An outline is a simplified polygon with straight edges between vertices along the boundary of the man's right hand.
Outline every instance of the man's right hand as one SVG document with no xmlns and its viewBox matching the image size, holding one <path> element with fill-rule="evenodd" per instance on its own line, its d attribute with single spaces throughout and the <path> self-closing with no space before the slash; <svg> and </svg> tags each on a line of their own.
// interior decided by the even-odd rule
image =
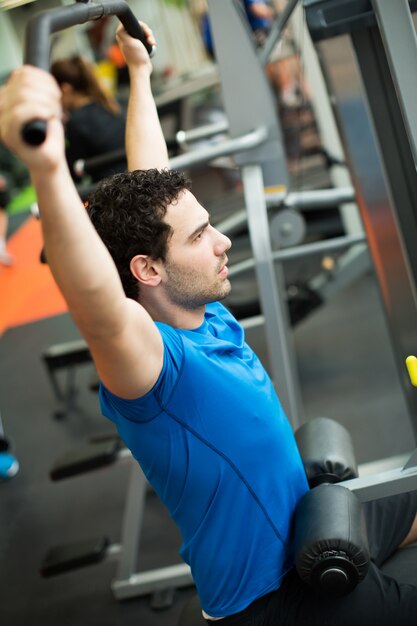
<svg viewBox="0 0 417 626">
<path fill-rule="evenodd" d="M 148 53 L 144 45 L 137 39 L 129 35 L 122 25 L 119 25 L 116 32 L 116 38 L 122 52 L 129 67 L 146 67 L 150 74 L 152 71 L 152 64 Z M 143 22 L 139 22 L 145 34 L 147 43 L 155 47 L 156 42 L 151 29 Z"/>
<path fill-rule="evenodd" d="M 0 137 L 7 147 L 18 155 L 32 173 L 39 171 L 52 171 L 65 162 L 64 132 L 61 120 L 62 116 L 61 92 L 54 78 L 47 72 L 38 68 L 27 65 L 13 71 L 7 82 L 0 90 Z M 47 134 L 44 143 L 37 147 L 29 146 L 23 141 L 21 133 L 23 126 L 34 118 L 47 121 Z"/>
</svg>

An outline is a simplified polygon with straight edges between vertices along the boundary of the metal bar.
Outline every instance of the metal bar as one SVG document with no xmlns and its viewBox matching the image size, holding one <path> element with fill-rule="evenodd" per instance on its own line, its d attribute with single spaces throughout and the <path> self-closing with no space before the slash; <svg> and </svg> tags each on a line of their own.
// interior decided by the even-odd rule
<svg viewBox="0 0 417 626">
<path fill-rule="evenodd" d="M 211 88 L 219 84 L 220 80 L 217 67 L 210 66 L 202 71 L 196 71 L 189 75 L 186 79 L 181 81 L 170 87 L 166 87 L 154 97 L 155 103 L 158 109 L 170 104 L 178 100 L 182 100 L 191 96 L 200 91 Z"/>
<path fill-rule="evenodd" d="M 371 0 L 375 12 L 392 77 L 414 158 L 414 162 L 417 163 L 417 113 L 416 109 L 417 95 L 417 82 L 409 78 L 414 75 L 417 64 L 417 37 L 410 10 L 408 0 Z"/>
<path fill-rule="evenodd" d="M 265 194 L 267 208 L 276 207 L 280 205 L 284 208 L 293 208 L 301 210 L 310 210 L 332 208 L 340 204 L 349 203 L 355 199 L 355 193 L 353 187 L 344 187 L 342 188 L 294 192 L 292 192 L 286 195 L 282 192 L 269 192 Z M 240 229 L 247 221 L 246 210 L 243 209 L 236 212 L 229 217 L 216 224 L 216 228 L 221 232 L 229 235 Z"/>
<path fill-rule="evenodd" d="M 273 253 L 273 257 L 274 261 L 283 261 L 306 256 L 312 254 L 318 254 L 325 253 L 332 250 L 337 250 L 367 241 L 365 235 L 360 234 L 360 235 L 338 237 L 330 240 L 321 241 L 294 247 L 277 251 Z"/>
<path fill-rule="evenodd" d="M 239 320 L 239 322 L 244 329 L 247 330 L 258 327 L 264 324 L 265 319 L 263 315 L 257 315 L 241 320 Z"/>
<path fill-rule="evenodd" d="M 364 244 L 362 245 L 353 246 L 338 258 L 334 268 L 331 272 L 323 271 L 318 274 L 308 282 L 308 286 L 321 296 L 322 299 L 328 301 L 337 294 L 345 290 L 372 268 L 368 246 Z"/>
<path fill-rule="evenodd" d="M 275 21 L 268 36 L 264 46 L 259 54 L 259 60 L 261 65 L 265 65 L 268 61 L 271 53 L 279 41 L 286 26 L 291 16 L 299 1 L 300 0 L 288 0 L 287 4 L 282 12 Z"/>
<path fill-rule="evenodd" d="M 236 138 L 226 140 L 216 145 L 207 146 L 197 151 L 174 157 L 168 162 L 171 169 L 186 169 L 212 160 L 219 157 L 245 152 L 251 149 L 259 146 L 268 139 L 268 131 L 266 127 L 260 127 L 251 132 Z"/>
<path fill-rule="evenodd" d="M 282 203 L 285 208 L 296 208 L 300 210 L 311 209 L 317 209 L 330 207 L 334 207 L 340 204 L 349 203 L 355 200 L 355 192 L 353 187 L 339 187 L 341 188 L 293 192 L 289 193 L 284 199 Z M 275 194 L 272 193 L 267 195 L 267 201 L 270 205 L 274 200 Z M 276 194 L 278 199 L 280 194 Z"/>
<path fill-rule="evenodd" d="M 295 365 L 294 350 L 291 344 L 292 336 L 289 330 L 289 322 L 287 304 L 283 297 L 285 284 L 281 267 L 275 267 L 273 261 L 270 240 L 262 170 L 261 165 L 245 165 L 242 169 L 242 177 L 244 188 L 245 203 L 247 208 L 248 222 L 259 290 L 262 310 L 265 317 L 265 329 L 272 376 L 283 408 L 294 429 L 302 422 L 302 407 L 299 392 L 298 377 Z"/>
<path fill-rule="evenodd" d="M 208 138 L 221 133 L 227 132 L 229 128 L 228 122 L 224 120 L 211 124 L 204 125 L 193 129 L 187 130 L 186 131 L 182 130 L 178 131 L 176 135 L 176 139 L 179 144 L 182 145 L 193 142 L 199 140 Z"/>
<path fill-rule="evenodd" d="M 242 152 L 257 147 L 265 141 L 268 136 L 267 129 L 263 126 L 251 132 L 238 138 L 225 140 L 218 144 L 204 147 L 198 150 L 174 157 L 169 162 L 170 169 L 187 169 L 202 163 L 208 162 L 216 158 Z M 81 175 L 88 171 L 89 173 L 104 165 L 116 163 L 121 161 L 126 158 L 124 148 L 114 151 L 85 160 L 81 159 L 76 161 L 75 166 L 76 172 Z"/>
<path fill-rule="evenodd" d="M 410 337 L 414 337 L 417 320 L 417 250 L 415 243 L 417 228 L 416 200 L 417 194 L 417 180 L 415 163 L 379 28 L 375 22 L 375 27 L 352 31 L 350 38 L 353 47 L 345 51 L 344 46 L 350 41 L 337 39 L 333 42 L 325 43 L 320 51 L 321 56 L 328 53 L 328 69 L 333 85 L 333 96 L 338 105 L 338 118 L 341 123 L 359 202 L 361 214 L 380 290 L 399 378 L 407 405 L 410 421 L 417 436 L 417 395 L 404 374 L 404 359 L 410 349 Z M 342 58 L 341 46 L 351 63 L 344 56 L 343 64 L 335 64 L 335 58 Z"/>
<path fill-rule="evenodd" d="M 146 495 L 147 481 L 138 463 L 132 463 L 130 480 L 126 500 L 121 536 L 121 542 L 122 549 L 116 572 L 116 576 L 112 584 L 112 588 L 117 596 L 116 591 L 119 581 L 127 580 L 138 571 L 137 563 L 139 550 L 140 536 L 142 526 Z"/>
<path fill-rule="evenodd" d="M 366 241 L 365 235 L 349 236 L 339 237 L 329 240 L 306 244 L 276 251 L 271 254 L 274 261 L 284 261 L 309 255 L 323 253 L 355 245 Z M 229 268 L 229 276 L 232 277 L 238 274 L 253 268 L 255 264 L 254 258 L 250 258 L 235 264 Z"/>
<path fill-rule="evenodd" d="M 93 157 L 86 159 L 79 159 L 74 162 L 74 170 L 77 175 L 81 177 L 87 173 L 90 174 L 104 166 L 117 164 L 121 162 L 126 162 L 126 152 L 124 148 L 120 148 L 120 149 L 109 152 Z"/>
<path fill-rule="evenodd" d="M 121 600 L 151 593 L 158 590 L 188 586 L 193 584 L 190 567 L 183 563 L 172 566 L 152 569 L 138 573 L 138 562 L 140 538 L 144 513 L 148 483 L 138 463 L 133 461 L 131 469 L 131 474 L 124 513 L 120 545 L 115 546 L 114 554 L 118 559 L 116 575 L 111 584 L 112 590 L 116 598 Z M 128 451 L 124 456 L 130 456 Z"/>
<path fill-rule="evenodd" d="M 49 71 L 50 35 L 61 30 L 90 21 L 99 19 L 106 15 L 117 15 L 129 34 L 141 40 L 152 57 L 153 47 L 148 44 L 141 26 L 125 0 L 105 0 L 100 3 L 89 1 L 56 8 L 36 14 L 29 22 L 26 30 L 25 53 L 25 62 Z"/>
<path fill-rule="evenodd" d="M 365 502 L 403 493 L 413 491 L 417 489 L 417 467 L 413 466 L 407 469 L 400 468 L 383 472 L 373 475 L 365 476 L 339 483 L 338 484 L 353 491 L 363 503 Z"/>
<path fill-rule="evenodd" d="M 403 468 L 404 470 L 408 469 L 412 467 L 416 467 L 417 465 L 417 450 L 416 448 L 408 460 L 405 464 Z"/>
<path fill-rule="evenodd" d="M 55 398 L 58 404 L 65 405 L 65 395 L 61 389 L 58 379 L 57 375 L 46 365 L 47 373 Z"/>
<path fill-rule="evenodd" d="M 113 581 L 112 586 L 113 593 L 117 599 L 122 600 L 142 595 L 146 595 L 156 591 L 171 588 L 187 587 L 193 584 L 193 580 L 189 566 L 184 563 L 156 569 L 131 575 L 130 578 Z"/>
<path fill-rule="evenodd" d="M 28 23 L 25 34 L 25 46 L 24 55 L 25 63 L 30 64 L 48 71 L 50 63 L 50 35 L 66 28 L 101 18 L 106 15 L 117 15 L 128 33 L 132 36 L 141 40 L 151 56 L 155 49 L 147 43 L 144 31 L 128 5 L 124 0 L 106 0 L 99 4 L 91 1 L 74 3 L 74 5 L 61 7 L 37 14 Z M 45 141 L 47 130 L 47 121 L 42 119 L 34 119 L 27 122 L 22 129 L 22 135 L 25 142 L 29 145 L 36 146 L 40 145 Z"/>
</svg>

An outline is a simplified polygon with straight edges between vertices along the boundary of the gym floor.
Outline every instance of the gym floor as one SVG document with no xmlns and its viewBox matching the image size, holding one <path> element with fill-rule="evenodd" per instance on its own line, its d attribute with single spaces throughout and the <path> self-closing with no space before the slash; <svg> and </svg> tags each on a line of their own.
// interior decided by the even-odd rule
<svg viewBox="0 0 417 626">
<path fill-rule="evenodd" d="M 176 591 L 172 606 L 166 610 L 153 611 L 150 596 L 121 602 L 115 599 L 110 586 L 115 574 L 116 562 L 112 559 L 47 579 L 40 577 L 39 570 L 47 552 L 53 546 L 106 536 L 112 544 L 119 542 L 131 460 L 124 459 L 107 468 L 57 482 L 50 481 L 49 473 L 56 459 L 98 435 L 112 432 L 112 426 L 100 415 L 96 393 L 90 390 L 92 366 L 88 364 L 77 368 L 77 409 L 61 420 L 54 418 L 55 401 L 41 356 L 44 347 L 78 338 L 79 334 L 68 314 L 63 312 L 12 327 L 5 331 L 0 341 L 0 408 L 6 433 L 13 443 L 13 449 L 20 463 L 20 470 L 15 478 L 0 485 L 0 622 L 6 626 L 139 626 L 174 626 L 184 603 L 195 591 L 191 588 Z M 306 419 L 319 415 L 331 417 L 345 425 L 352 435 L 358 463 L 362 464 L 409 452 L 414 446 L 414 437 L 394 363 L 375 279 L 371 269 L 351 286 L 311 313 L 293 329 L 296 357 Z M 140 547 L 140 571 L 178 563 L 179 536 L 156 496 L 149 492 Z M 248 338 L 267 365 L 265 343 L 262 328 L 248 332 Z M 410 581 L 410 557 L 400 568 L 395 558 L 386 571 L 395 571 L 399 578 Z"/>
</svg>

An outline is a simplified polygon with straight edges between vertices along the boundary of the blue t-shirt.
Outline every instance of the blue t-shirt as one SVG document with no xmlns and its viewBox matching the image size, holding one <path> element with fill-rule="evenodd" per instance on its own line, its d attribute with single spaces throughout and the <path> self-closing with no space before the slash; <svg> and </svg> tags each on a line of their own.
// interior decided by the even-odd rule
<svg viewBox="0 0 417 626">
<path fill-rule="evenodd" d="M 225 616 L 241 611 L 255 599 L 279 587 L 283 576 L 293 564 L 291 536 L 292 517 L 297 502 L 308 488 L 304 471 L 292 432 L 267 373 L 254 353 L 245 342 L 243 329 L 222 304 L 208 304 L 203 325 L 195 330 L 184 330 L 157 323 L 164 342 L 164 362 L 162 371 L 154 388 L 143 397 L 135 400 L 122 400 L 101 386 L 100 397 L 103 414 L 115 422 L 121 437 L 140 464 L 147 478 L 166 506 L 182 534 L 181 556 L 190 566 L 203 609 L 213 617 Z"/>
</svg>

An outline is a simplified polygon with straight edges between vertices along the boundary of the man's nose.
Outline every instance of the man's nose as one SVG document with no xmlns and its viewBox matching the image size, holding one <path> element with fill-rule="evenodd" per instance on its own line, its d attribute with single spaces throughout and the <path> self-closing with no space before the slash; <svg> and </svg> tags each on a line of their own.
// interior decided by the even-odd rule
<svg viewBox="0 0 417 626">
<path fill-rule="evenodd" d="M 221 231 L 216 231 L 218 236 L 218 239 L 215 246 L 215 250 L 216 254 L 220 256 L 225 253 L 225 252 L 231 248 L 232 244 L 231 240 L 225 235 L 221 233 L 219 232 Z"/>
</svg>

